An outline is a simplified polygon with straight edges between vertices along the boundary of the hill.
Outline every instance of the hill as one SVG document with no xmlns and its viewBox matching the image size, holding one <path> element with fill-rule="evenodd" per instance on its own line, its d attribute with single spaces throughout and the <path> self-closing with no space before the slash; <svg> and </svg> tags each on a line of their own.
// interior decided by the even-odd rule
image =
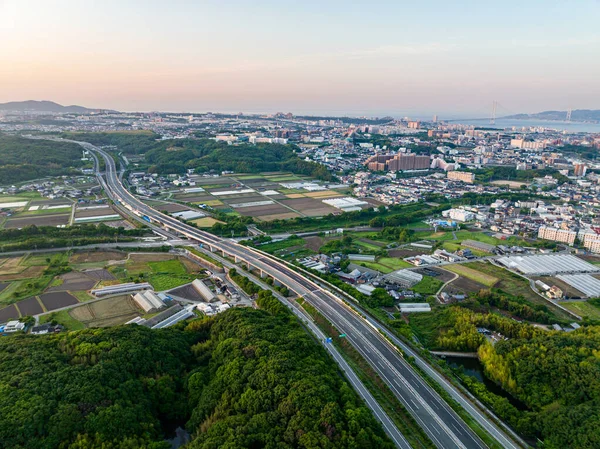
<svg viewBox="0 0 600 449">
<path fill-rule="evenodd" d="M 82 173 L 76 168 L 81 168 L 85 163 L 81 160 L 82 150 L 79 145 L 67 142 L 56 142 L 52 141 L 28 139 L 20 137 L 0 134 L 0 185 L 9 185 L 20 182 L 46 177 Z"/>
<path fill-rule="evenodd" d="M 567 116 L 567 111 L 551 111 L 543 111 L 538 113 L 528 114 L 518 114 L 502 117 L 506 119 L 529 119 L 548 120 L 565 121 Z M 600 110 L 577 109 L 572 111 L 571 116 L 571 121 L 576 121 L 587 122 L 591 121 L 595 122 L 600 121 Z"/>
<path fill-rule="evenodd" d="M 0 111 L 29 112 L 65 113 L 79 113 L 83 114 L 102 111 L 102 109 L 92 109 L 76 105 L 64 106 L 51 101 L 41 101 L 30 100 L 26 101 L 18 101 L 14 102 L 0 103 Z"/>
<path fill-rule="evenodd" d="M 135 325 L 93 329 L 48 336 L 18 336 L 0 339 L 0 438 L 5 448 L 167 449 L 172 446 L 164 440 L 172 437 L 176 428 L 185 428 L 190 434 L 189 449 L 230 448 L 327 448 L 334 449 L 368 447 L 390 449 L 394 447 L 375 418 L 349 386 L 325 351 L 306 332 L 292 315 L 275 299 L 266 295 L 258 301 L 265 310 L 235 308 L 213 318 L 204 318 L 158 331 Z"/>
<path fill-rule="evenodd" d="M 183 174 L 189 169 L 195 169 L 196 173 L 230 171 L 241 173 L 254 173 L 272 171 L 287 171 L 324 180 L 332 180 L 333 176 L 324 165 L 300 159 L 292 145 L 274 144 L 251 144 L 229 145 L 224 142 L 218 142 L 208 139 L 178 139 L 160 140 L 158 135 L 150 131 L 120 131 L 116 132 L 66 132 L 60 135 L 64 138 L 89 142 L 95 145 L 113 145 L 126 154 L 144 154 L 151 172 L 163 174 Z"/>
</svg>

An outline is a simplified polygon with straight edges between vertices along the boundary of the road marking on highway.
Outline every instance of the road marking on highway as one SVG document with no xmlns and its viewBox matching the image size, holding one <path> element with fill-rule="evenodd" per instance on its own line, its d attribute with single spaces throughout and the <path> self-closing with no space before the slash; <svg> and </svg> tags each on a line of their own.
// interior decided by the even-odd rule
<svg viewBox="0 0 600 449">
<path fill-rule="evenodd" d="M 250 249 L 242 248 L 206 233 L 189 227 L 144 205 L 121 185 L 111 166 L 107 171 L 107 181 L 110 176 L 110 182 L 115 184 L 116 191 L 134 205 L 138 204 L 140 211 L 150 210 L 154 213 L 150 217 L 160 222 L 166 227 L 201 241 L 207 241 L 229 254 L 242 258 L 250 264 L 255 266 L 260 262 L 270 268 L 275 269 L 275 276 L 279 278 L 281 282 L 286 282 L 290 287 L 294 286 L 302 291 L 308 290 L 303 286 L 310 285 L 318 288 L 312 291 L 321 310 L 325 309 L 330 310 L 329 315 L 344 323 L 356 332 L 356 336 L 363 344 L 360 348 L 363 353 L 367 346 L 372 348 L 378 359 L 377 363 L 381 369 L 384 377 L 389 384 L 389 373 L 396 374 L 404 384 L 403 393 L 409 393 L 422 403 L 426 413 L 438 422 L 439 426 L 434 427 L 439 435 L 438 427 L 444 430 L 448 436 L 460 447 L 465 447 L 462 443 L 428 405 L 417 389 L 411 386 L 401 373 L 407 371 L 418 378 L 410 369 L 404 366 L 401 359 L 394 358 L 400 365 L 394 366 L 386 359 L 384 353 L 390 349 L 382 352 L 365 337 L 355 326 L 363 328 L 365 324 L 363 320 L 358 323 L 358 317 L 348 318 L 348 306 L 342 303 L 342 310 L 336 310 L 330 303 L 332 298 L 342 302 L 329 293 L 320 288 L 313 282 L 293 272 L 281 263 L 272 260 L 264 255 L 259 258 L 255 256 L 260 252 Z M 383 340 L 376 332 L 369 331 L 369 337 L 375 337 L 380 344 Z M 425 428 L 429 428 L 430 424 L 425 425 L 417 414 L 417 418 Z M 388 366 L 389 372 L 381 363 L 381 359 Z M 131 211 L 133 206 L 126 204 Z M 401 393 L 392 387 L 396 394 Z M 125 203 L 122 198 L 117 197 L 121 202 Z M 139 214 L 143 212 L 133 211 Z M 372 358 L 368 357 L 372 364 Z M 352 340 L 359 342 L 356 338 Z"/>
</svg>

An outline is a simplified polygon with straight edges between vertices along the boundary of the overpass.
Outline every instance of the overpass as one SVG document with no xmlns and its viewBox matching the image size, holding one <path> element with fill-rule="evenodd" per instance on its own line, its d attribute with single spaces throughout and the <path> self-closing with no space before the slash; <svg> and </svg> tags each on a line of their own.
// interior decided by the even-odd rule
<svg viewBox="0 0 600 449">
<path fill-rule="evenodd" d="M 488 447 L 442 398 L 414 369 L 402 356 L 398 350 L 378 331 L 376 327 L 335 295 L 282 263 L 250 248 L 242 246 L 231 240 L 223 239 L 185 224 L 174 218 L 156 211 L 131 194 L 122 184 L 113 158 L 102 150 L 88 143 L 71 141 L 102 156 L 106 165 L 106 181 L 100 180 L 110 198 L 119 203 L 132 214 L 154 225 L 165 229 L 171 234 L 183 236 L 200 243 L 206 248 L 232 258 L 237 262 L 257 270 L 264 276 L 269 276 L 303 298 L 314 307 L 341 332 L 346 334 L 348 340 L 372 367 L 422 428 L 434 444 L 441 449 L 477 449 Z M 472 416 L 505 448 L 514 449 L 521 447 L 514 442 L 494 423 L 480 412 Z"/>
</svg>

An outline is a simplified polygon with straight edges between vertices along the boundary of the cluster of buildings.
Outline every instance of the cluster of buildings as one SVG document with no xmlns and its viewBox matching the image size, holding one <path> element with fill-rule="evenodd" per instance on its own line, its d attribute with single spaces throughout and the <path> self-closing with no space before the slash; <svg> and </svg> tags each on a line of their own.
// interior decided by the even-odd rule
<svg viewBox="0 0 600 449">
<path fill-rule="evenodd" d="M 375 155 L 366 160 L 366 164 L 369 170 L 378 171 L 402 171 L 427 170 L 431 164 L 429 156 L 423 156 L 412 153 L 396 153 L 398 154 Z"/>
</svg>

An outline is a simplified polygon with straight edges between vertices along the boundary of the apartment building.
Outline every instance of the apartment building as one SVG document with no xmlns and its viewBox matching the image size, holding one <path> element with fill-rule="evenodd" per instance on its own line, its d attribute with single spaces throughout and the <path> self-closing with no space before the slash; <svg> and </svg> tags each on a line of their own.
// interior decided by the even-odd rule
<svg viewBox="0 0 600 449">
<path fill-rule="evenodd" d="M 573 245 L 577 236 L 577 232 L 571 230 L 554 228 L 555 227 L 541 226 L 538 231 L 538 238 L 548 240 L 564 243 L 571 245 Z"/>
<path fill-rule="evenodd" d="M 430 166 L 430 160 L 429 156 L 422 156 L 411 153 L 400 153 L 393 155 L 375 155 L 366 160 L 366 165 L 370 170 L 379 171 L 394 171 L 417 170 L 427 170 Z"/>
<path fill-rule="evenodd" d="M 528 141 L 522 138 L 515 139 L 511 139 L 510 144 L 513 147 L 521 149 L 538 150 L 542 150 L 546 148 L 546 142 L 532 141 Z"/>
</svg>

